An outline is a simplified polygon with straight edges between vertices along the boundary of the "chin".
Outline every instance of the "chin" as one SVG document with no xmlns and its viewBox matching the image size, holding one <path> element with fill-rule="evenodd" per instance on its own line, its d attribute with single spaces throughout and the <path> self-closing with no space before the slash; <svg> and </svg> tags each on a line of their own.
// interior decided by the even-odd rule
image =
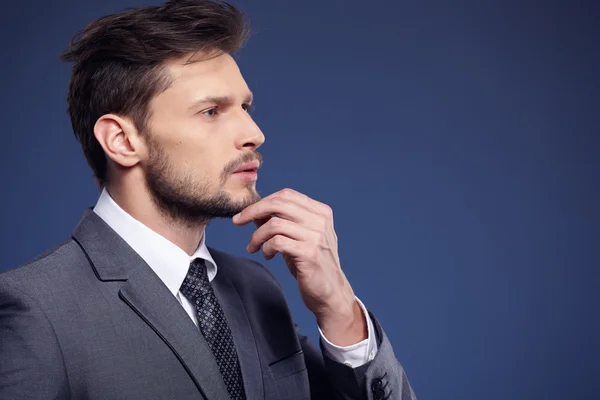
<svg viewBox="0 0 600 400">
<path fill-rule="evenodd" d="M 245 183 L 230 185 L 226 185 L 225 189 L 230 196 L 235 197 L 245 196 L 249 193 L 256 193 L 256 182 L 248 182 L 250 183 Z"/>
<path fill-rule="evenodd" d="M 261 198 L 256 189 L 254 185 L 246 187 L 228 191 L 229 196 L 232 202 L 234 202 L 238 204 L 242 204 L 244 207 L 253 203 L 257 202 Z"/>
</svg>

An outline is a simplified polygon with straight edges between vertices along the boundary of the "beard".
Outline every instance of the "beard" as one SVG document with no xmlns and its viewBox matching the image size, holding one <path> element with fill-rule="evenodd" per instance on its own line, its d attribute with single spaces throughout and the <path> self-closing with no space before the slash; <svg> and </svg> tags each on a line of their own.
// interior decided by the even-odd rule
<svg viewBox="0 0 600 400">
<path fill-rule="evenodd" d="M 160 210 L 173 220 L 187 225 L 206 224 L 213 218 L 231 218 L 245 208 L 261 199 L 251 182 L 248 183 L 248 195 L 241 199 L 234 200 L 223 188 L 231 173 L 241 164 L 257 159 L 262 162 L 262 158 L 258 152 L 246 153 L 242 158 L 229 163 L 225 166 L 220 178 L 219 189 L 215 193 L 210 193 L 210 182 L 200 177 L 193 171 L 178 171 L 175 165 L 156 143 L 149 139 L 149 162 L 147 166 L 146 183 L 154 202 Z"/>
</svg>

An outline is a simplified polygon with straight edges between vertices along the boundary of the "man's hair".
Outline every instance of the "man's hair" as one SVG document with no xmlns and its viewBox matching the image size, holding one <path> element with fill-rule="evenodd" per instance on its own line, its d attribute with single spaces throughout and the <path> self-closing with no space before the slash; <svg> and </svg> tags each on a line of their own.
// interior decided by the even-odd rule
<svg viewBox="0 0 600 400">
<path fill-rule="evenodd" d="M 62 60 L 74 63 L 69 84 L 68 109 L 74 133 L 81 144 L 86 158 L 100 187 L 106 185 L 107 173 L 107 160 L 103 150 L 94 135 L 94 124 L 103 115 L 109 113 L 130 117 L 138 130 L 143 133 L 150 115 L 149 104 L 154 97 L 167 89 L 172 82 L 164 66 L 166 61 L 201 51 L 211 52 L 215 50 L 227 53 L 235 52 L 243 45 L 248 35 L 248 23 L 243 14 L 232 5 L 221 1 L 197 0 L 169 0 L 163 5 L 127 9 L 121 13 L 98 18 L 73 37 L 68 48 L 61 55 Z"/>
</svg>

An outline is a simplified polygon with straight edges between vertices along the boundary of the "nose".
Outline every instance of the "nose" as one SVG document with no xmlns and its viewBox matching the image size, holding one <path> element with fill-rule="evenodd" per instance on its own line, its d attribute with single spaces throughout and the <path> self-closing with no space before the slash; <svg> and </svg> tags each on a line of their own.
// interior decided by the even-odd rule
<svg viewBox="0 0 600 400">
<path fill-rule="evenodd" d="M 262 145 L 265 141 L 265 137 L 261 130 L 255 122 L 249 113 L 244 110 L 240 112 L 242 120 L 240 132 L 237 140 L 236 147 L 240 150 L 244 149 L 247 150 L 255 150 Z"/>
</svg>

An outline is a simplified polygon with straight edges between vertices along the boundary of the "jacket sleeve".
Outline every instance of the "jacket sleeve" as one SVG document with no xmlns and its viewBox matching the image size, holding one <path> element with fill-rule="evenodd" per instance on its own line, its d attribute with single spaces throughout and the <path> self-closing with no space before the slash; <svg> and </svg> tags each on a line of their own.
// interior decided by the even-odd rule
<svg viewBox="0 0 600 400">
<path fill-rule="evenodd" d="M 63 357 L 54 331 L 46 315 L 37 302 L 14 285 L 8 284 L 7 274 L 1 274 L 0 279 L 0 399 L 11 399 L 15 400 L 26 399 L 68 399 L 70 395 Z"/>
<path fill-rule="evenodd" d="M 357 368 L 353 368 L 337 362 L 321 355 L 307 339 L 300 335 L 300 340 L 304 351 L 311 388 L 311 399 L 316 400 L 332 399 L 345 400 L 416 400 L 416 397 L 408 381 L 405 371 L 396 358 L 392 346 L 380 325 L 374 316 L 368 313 L 374 325 L 378 346 L 378 350 L 373 360 Z"/>
</svg>

